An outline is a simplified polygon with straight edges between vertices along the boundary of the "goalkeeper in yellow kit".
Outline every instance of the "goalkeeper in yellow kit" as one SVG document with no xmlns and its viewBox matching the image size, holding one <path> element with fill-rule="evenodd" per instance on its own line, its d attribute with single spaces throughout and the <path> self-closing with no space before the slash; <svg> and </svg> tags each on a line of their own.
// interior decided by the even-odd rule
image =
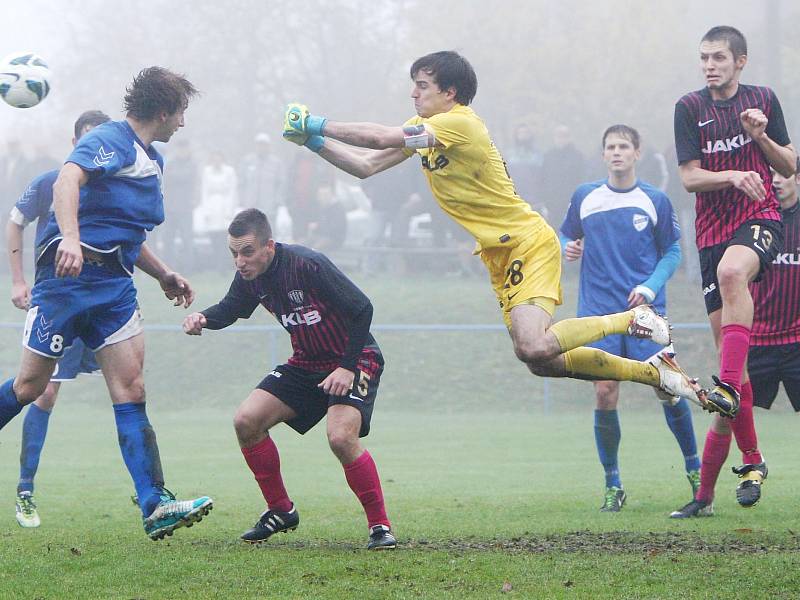
<svg viewBox="0 0 800 600">
<path fill-rule="evenodd" d="M 629 380 L 656 387 L 669 395 L 687 397 L 709 410 L 716 411 L 696 384 L 677 366 L 670 352 L 663 352 L 646 362 L 625 359 L 583 345 L 612 334 L 626 334 L 650 339 L 666 347 L 671 342 L 668 323 L 648 306 L 640 306 L 621 313 L 564 320 L 552 324 L 555 306 L 561 303 L 561 248 L 554 230 L 516 194 L 514 186 L 482 120 L 468 107 L 477 90 L 477 78 L 469 62 L 454 51 L 441 51 L 417 59 L 409 70 L 413 84 L 412 96 L 417 115 L 398 128 L 369 123 L 338 122 L 310 114 L 303 104 L 290 104 L 285 113 L 284 138 L 318 153 L 327 162 L 356 177 L 365 178 L 394 166 L 418 153 L 433 195 L 443 210 L 477 239 L 477 250 L 487 268 L 518 358 L 536 375 L 594 380 Z"/>
</svg>

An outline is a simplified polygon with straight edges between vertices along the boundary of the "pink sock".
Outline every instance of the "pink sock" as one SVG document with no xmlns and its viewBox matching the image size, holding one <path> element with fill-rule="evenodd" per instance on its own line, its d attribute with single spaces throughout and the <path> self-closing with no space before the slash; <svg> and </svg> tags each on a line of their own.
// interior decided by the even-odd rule
<svg viewBox="0 0 800 600">
<path fill-rule="evenodd" d="M 744 464 L 757 464 L 763 462 L 763 458 L 758 448 L 757 436 L 754 425 L 753 406 L 753 394 L 750 382 L 749 381 L 742 386 L 740 407 L 738 413 L 731 423 L 731 427 L 738 446 L 742 453 Z"/>
<path fill-rule="evenodd" d="M 741 384 L 744 368 L 748 353 L 750 334 L 750 328 L 739 324 L 729 324 L 721 328 L 720 376 L 722 381 L 732 386 L 739 392 L 741 391 Z"/>
<path fill-rule="evenodd" d="M 703 452 L 700 474 L 701 483 L 695 499 L 707 502 L 712 502 L 714 495 L 714 488 L 720 471 L 728 456 L 731 440 L 731 434 L 720 434 L 710 429 L 707 434 Z"/>
<path fill-rule="evenodd" d="M 293 505 L 285 489 L 280 471 L 280 457 L 276 446 L 269 436 L 253 447 L 241 449 L 245 459 L 255 478 L 270 509 L 285 512 L 291 511 Z"/>
<path fill-rule="evenodd" d="M 356 495 L 364 508 L 370 528 L 379 524 L 392 527 L 386 514 L 385 505 L 380 481 L 375 463 L 368 451 L 365 450 L 354 462 L 343 466 L 346 478 L 351 489 Z"/>
</svg>

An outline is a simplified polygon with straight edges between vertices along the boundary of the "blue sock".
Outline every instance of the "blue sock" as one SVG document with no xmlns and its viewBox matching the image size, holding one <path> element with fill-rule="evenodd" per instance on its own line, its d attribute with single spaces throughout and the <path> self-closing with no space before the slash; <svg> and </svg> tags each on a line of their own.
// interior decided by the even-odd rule
<svg viewBox="0 0 800 600">
<path fill-rule="evenodd" d="M 34 478 L 38 469 L 39 461 L 47 432 L 50 413 L 32 403 L 27 410 L 23 425 L 20 459 L 20 477 L 17 488 L 17 493 L 27 491 L 32 493 L 34 489 Z"/>
<path fill-rule="evenodd" d="M 159 454 L 154 431 L 147 417 L 144 403 L 125 403 L 114 405 L 114 410 L 120 448 L 125 463 L 132 478 L 139 501 L 143 516 L 149 516 L 159 502 L 164 483 Z"/>
<path fill-rule="evenodd" d="M 692 418 L 689 403 L 685 398 L 681 398 L 679 402 L 673 406 L 663 405 L 664 414 L 668 425 L 677 440 L 684 458 L 686 471 L 699 470 L 701 465 L 697 450 Z"/>
<path fill-rule="evenodd" d="M 595 415 L 594 427 L 596 444 L 600 461 L 605 471 L 606 487 L 622 487 L 618 465 L 618 450 L 621 438 L 621 434 L 617 410 L 595 410 Z"/>
<path fill-rule="evenodd" d="M 18 401 L 13 389 L 14 377 L 0 385 L 0 430 L 17 415 L 20 413 L 23 407 Z"/>
</svg>

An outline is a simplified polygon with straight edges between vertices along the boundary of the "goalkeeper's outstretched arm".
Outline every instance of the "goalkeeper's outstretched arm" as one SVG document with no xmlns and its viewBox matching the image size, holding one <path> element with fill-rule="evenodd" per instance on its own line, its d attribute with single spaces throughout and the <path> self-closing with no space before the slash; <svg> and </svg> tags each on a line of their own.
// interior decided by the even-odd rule
<svg viewBox="0 0 800 600">
<path fill-rule="evenodd" d="M 402 162 L 409 157 L 401 148 L 392 148 L 381 150 L 375 150 L 355 147 L 326 137 L 324 144 L 318 153 L 322 158 L 334 166 L 356 177 L 363 179 L 392 167 Z"/>
</svg>

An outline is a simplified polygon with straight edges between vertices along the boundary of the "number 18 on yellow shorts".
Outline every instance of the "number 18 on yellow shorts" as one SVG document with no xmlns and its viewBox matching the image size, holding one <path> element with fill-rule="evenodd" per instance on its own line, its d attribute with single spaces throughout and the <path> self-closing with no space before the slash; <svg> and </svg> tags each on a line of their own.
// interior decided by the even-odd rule
<svg viewBox="0 0 800 600">
<path fill-rule="evenodd" d="M 523 304 L 536 304 L 552 315 L 556 305 L 562 304 L 561 275 L 561 248 L 556 233 L 550 226 L 546 225 L 514 247 L 500 247 L 481 250 L 480 255 L 489 272 L 492 285 L 501 308 L 506 326 L 511 327 L 510 312 L 513 307 Z"/>
</svg>

